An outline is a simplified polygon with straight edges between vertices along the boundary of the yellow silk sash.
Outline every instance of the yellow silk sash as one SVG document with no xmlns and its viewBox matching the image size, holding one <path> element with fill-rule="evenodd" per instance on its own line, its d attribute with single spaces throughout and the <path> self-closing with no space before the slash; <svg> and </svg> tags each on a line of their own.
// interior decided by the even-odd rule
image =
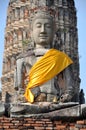
<svg viewBox="0 0 86 130">
<path fill-rule="evenodd" d="M 45 83 L 46 82 L 51 79 L 62 71 L 68 66 L 74 62 L 66 55 L 66 54 L 55 49 L 51 49 L 43 56 L 34 64 L 29 73 L 29 82 L 28 84 L 24 95 L 28 102 L 33 103 L 34 101 L 34 96 L 31 91 L 30 89 L 41 85 Z"/>
</svg>

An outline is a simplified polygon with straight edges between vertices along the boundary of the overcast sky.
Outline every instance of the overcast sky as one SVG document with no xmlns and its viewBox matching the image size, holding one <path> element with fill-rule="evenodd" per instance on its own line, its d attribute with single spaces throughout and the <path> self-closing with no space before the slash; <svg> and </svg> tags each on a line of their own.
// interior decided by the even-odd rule
<svg viewBox="0 0 86 130">
<path fill-rule="evenodd" d="M 84 90 L 84 94 L 86 91 L 86 0 L 75 0 L 75 4 L 77 11 L 77 21 L 78 35 L 79 41 L 78 46 L 79 50 L 80 64 L 80 73 L 81 83 L 80 88 L 83 88 Z M 2 61 L 3 57 L 4 43 L 4 34 L 5 30 L 6 22 L 7 8 L 9 0 L 0 0 L 0 78 L 2 74 Z"/>
</svg>

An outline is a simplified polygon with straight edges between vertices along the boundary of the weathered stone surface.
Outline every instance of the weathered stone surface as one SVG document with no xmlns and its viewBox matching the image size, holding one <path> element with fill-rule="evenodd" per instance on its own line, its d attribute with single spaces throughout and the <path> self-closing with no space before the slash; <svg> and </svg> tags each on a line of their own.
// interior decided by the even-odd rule
<svg viewBox="0 0 86 130">
<path fill-rule="evenodd" d="M 81 107 L 81 113 L 82 117 L 86 117 L 86 104 L 82 104 Z"/>
<path fill-rule="evenodd" d="M 0 116 L 3 116 L 5 113 L 5 105 L 4 104 L 0 102 Z"/>
<path fill-rule="evenodd" d="M 70 120 L 73 119 L 81 118 L 86 119 L 86 104 L 83 104 L 81 105 L 77 103 L 72 102 L 66 103 L 59 103 L 59 104 L 48 102 L 42 102 L 33 104 L 27 103 L 23 103 L 9 104 L 5 104 L 1 102 L 0 105 L 0 116 L 4 116 L 4 115 L 8 117 L 10 116 L 11 117 L 27 117 L 40 118 L 38 119 L 43 118 L 58 119 L 63 119 L 61 120 L 67 119 L 69 118 Z"/>
<path fill-rule="evenodd" d="M 45 116 L 51 116 L 49 117 L 53 116 L 55 117 L 56 116 L 68 116 L 69 113 L 69 115 L 69 116 L 76 115 L 74 116 L 79 116 L 79 107 L 78 103 L 71 103 L 73 102 L 67 103 L 61 103 L 57 104 L 49 102 L 42 102 L 33 104 L 27 103 L 25 103 L 11 104 L 10 109 L 10 115 L 11 117 L 22 116 L 28 117 L 31 116 L 36 117 L 38 114 L 38 118 L 39 116 L 43 116 L 47 117 Z M 71 112 L 71 110 L 72 106 L 73 108 Z M 69 112 L 68 114 L 67 112 L 69 111 Z M 76 110 L 75 112 L 73 111 Z M 60 114 L 63 113 L 65 114 Z"/>
<path fill-rule="evenodd" d="M 81 116 L 80 113 L 80 105 L 77 105 L 77 106 L 66 108 L 53 111 L 47 113 L 32 115 L 34 114 L 28 116 L 31 117 L 35 117 L 42 118 L 40 117 L 44 118 L 42 117 L 47 118 L 47 117 L 53 119 L 55 118 L 60 119 L 60 118 L 63 119 L 69 118 L 72 119 L 73 118 L 74 119 L 75 118 L 79 118 Z"/>
</svg>

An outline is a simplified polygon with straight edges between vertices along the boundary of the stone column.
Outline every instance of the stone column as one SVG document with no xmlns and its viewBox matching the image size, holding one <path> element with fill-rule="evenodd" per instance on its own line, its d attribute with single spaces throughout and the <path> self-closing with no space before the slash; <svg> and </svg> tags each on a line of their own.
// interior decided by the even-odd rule
<svg viewBox="0 0 86 130">
<path fill-rule="evenodd" d="M 23 5 L 20 9 L 20 19 L 23 19 L 24 17 L 24 7 Z"/>
</svg>

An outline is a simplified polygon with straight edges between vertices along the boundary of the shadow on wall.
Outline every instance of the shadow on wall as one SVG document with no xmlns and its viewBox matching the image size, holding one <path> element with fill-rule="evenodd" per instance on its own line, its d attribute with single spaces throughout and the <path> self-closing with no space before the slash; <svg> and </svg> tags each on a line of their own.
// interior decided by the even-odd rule
<svg viewBox="0 0 86 130">
<path fill-rule="evenodd" d="M 9 103 L 11 99 L 11 95 L 7 92 L 6 91 L 5 103 Z"/>
<path fill-rule="evenodd" d="M 85 98 L 83 89 L 81 89 L 79 95 L 79 103 L 81 104 L 85 104 Z"/>
</svg>

